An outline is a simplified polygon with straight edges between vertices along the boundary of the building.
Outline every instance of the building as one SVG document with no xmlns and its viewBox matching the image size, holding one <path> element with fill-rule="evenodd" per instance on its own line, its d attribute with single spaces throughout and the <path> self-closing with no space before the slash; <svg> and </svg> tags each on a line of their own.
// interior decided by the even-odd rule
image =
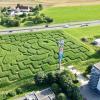
<svg viewBox="0 0 100 100">
<path fill-rule="evenodd" d="M 31 7 L 20 5 L 21 4 L 17 4 L 16 9 L 17 12 L 30 12 L 31 9 L 29 8 Z"/>
<path fill-rule="evenodd" d="M 98 92 L 99 94 L 100 92 L 100 62 L 95 64 L 94 64 L 92 69 L 91 70 L 91 74 L 90 78 L 89 83 L 90 88 Z"/>
<path fill-rule="evenodd" d="M 55 95 L 53 91 L 52 92 L 51 88 L 47 88 L 39 92 L 35 92 L 37 93 L 33 92 L 31 93 L 25 97 L 25 100 L 55 100 Z"/>
<path fill-rule="evenodd" d="M 93 40 L 95 41 L 93 42 L 96 46 L 100 46 L 100 39 L 95 39 L 97 40 Z"/>
<path fill-rule="evenodd" d="M 17 4 L 17 6 L 13 9 L 10 8 L 10 10 L 9 8 L 10 16 L 21 15 L 24 13 L 27 14 L 31 11 L 31 7 L 27 6 L 22 6 L 24 5 Z"/>
</svg>

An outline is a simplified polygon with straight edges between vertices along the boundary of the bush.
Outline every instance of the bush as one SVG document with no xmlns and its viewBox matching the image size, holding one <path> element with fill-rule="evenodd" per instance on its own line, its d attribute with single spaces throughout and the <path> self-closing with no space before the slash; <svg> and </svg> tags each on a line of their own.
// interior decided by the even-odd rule
<svg viewBox="0 0 100 100">
<path fill-rule="evenodd" d="M 82 38 L 80 39 L 84 42 L 88 42 L 88 39 L 86 38 Z"/>
<path fill-rule="evenodd" d="M 9 27 L 15 27 L 20 25 L 19 21 L 17 20 L 13 20 L 9 18 L 2 18 L 1 21 L 1 25 Z"/>
<path fill-rule="evenodd" d="M 93 65 L 91 63 L 86 69 L 84 74 L 83 72 L 84 76 L 86 76 L 86 75 L 91 73 L 91 70 Z"/>
<path fill-rule="evenodd" d="M 46 79 L 47 83 L 51 84 L 55 82 L 56 82 L 56 76 L 54 72 L 51 72 L 47 74 L 47 81 Z"/>
<path fill-rule="evenodd" d="M 7 95 L 5 94 L 0 94 L 0 100 L 7 100 Z"/>
<path fill-rule="evenodd" d="M 60 88 L 58 84 L 57 83 L 53 83 L 51 86 L 51 88 L 55 94 L 58 94 L 60 92 Z"/>
<path fill-rule="evenodd" d="M 49 17 L 45 17 L 45 19 L 46 23 L 50 23 L 53 22 L 53 19 Z"/>
<path fill-rule="evenodd" d="M 67 100 L 66 95 L 63 93 L 59 93 L 57 97 L 57 100 Z"/>
<path fill-rule="evenodd" d="M 35 83 L 38 85 L 40 85 L 44 83 L 45 76 L 44 72 L 39 72 L 35 75 L 34 80 L 35 78 Z"/>
<path fill-rule="evenodd" d="M 14 97 L 16 94 L 16 92 L 12 91 L 11 91 L 6 95 L 9 97 Z"/>
<path fill-rule="evenodd" d="M 21 88 L 17 88 L 16 90 L 16 94 L 20 94 L 24 92 L 22 90 Z"/>
<path fill-rule="evenodd" d="M 33 26 L 34 23 L 31 21 L 26 21 L 24 24 L 24 26 Z"/>
</svg>

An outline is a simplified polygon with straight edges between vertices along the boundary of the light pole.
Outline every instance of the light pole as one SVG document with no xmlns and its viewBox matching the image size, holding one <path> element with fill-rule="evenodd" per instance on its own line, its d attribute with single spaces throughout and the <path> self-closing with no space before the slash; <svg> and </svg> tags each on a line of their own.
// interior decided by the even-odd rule
<svg viewBox="0 0 100 100">
<path fill-rule="evenodd" d="M 60 40 L 59 42 L 58 40 L 59 46 L 59 71 L 61 68 L 61 63 L 63 56 L 63 50 L 64 44 L 64 40 Z"/>
</svg>

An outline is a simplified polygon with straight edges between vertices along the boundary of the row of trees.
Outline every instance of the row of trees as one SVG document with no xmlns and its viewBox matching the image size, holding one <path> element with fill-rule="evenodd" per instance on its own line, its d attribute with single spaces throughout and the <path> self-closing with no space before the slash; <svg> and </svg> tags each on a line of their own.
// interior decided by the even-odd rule
<svg viewBox="0 0 100 100">
<path fill-rule="evenodd" d="M 26 22 L 27 23 L 31 22 L 32 24 L 27 25 L 26 23 L 26 26 L 29 26 L 43 23 L 44 23 L 48 24 L 54 21 L 53 20 L 53 19 L 49 17 L 44 16 L 46 17 L 37 16 L 33 18 L 31 17 L 25 18 L 21 21 L 25 23 Z M 18 19 L 17 15 L 15 19 L 12 19 L 8 17 L 2 17 L 1 20 L 0 24 L 3 26 L 10 27 L 16 27 L 20 26 L 21 22 L 19 19 L 18 21 L 19 17 Z"/>
<path fill-rule="evenodd" d="M 44 72 L 40 72 L 36 74 L 34 79 L 35 79 L 36 84 L 39 85 L 47 84 L 51 85 L 52 89 L 55 93 L 57 97 L 57 100 L 63 100 L 67 100 L 66 96 L 72 100 L 83 100 L 83 99 L 80 93 L 79 89 L 76 84 L 76 80 L 75 76 L 68 71 L 65 71 L 61 73 L 57 72 L 51 72 L 47 74 L 44 74 Z M 59 98 L 60 96 L 60 99 Z M 65 99 L 63 98 L 66 98 Z"/>
<path fill-rule="evenodd" d="M 10 27 L 17 27 L 21 24 L 20 23 L 19 21 L 15 19 L 11 19 L 6 17 L 2 17 L 1 20 L 0 24 L 3 26 Z"/>
</svg>

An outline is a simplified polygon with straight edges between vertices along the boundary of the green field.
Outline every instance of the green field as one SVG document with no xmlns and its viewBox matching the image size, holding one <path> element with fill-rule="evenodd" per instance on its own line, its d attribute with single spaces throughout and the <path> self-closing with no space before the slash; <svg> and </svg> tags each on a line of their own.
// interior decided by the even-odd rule
<svg viewBox="0 0 100 100">
<path fill-rule="evenodd" d="M 91 56 L 89 60 L 85 61 L 80 63 L 80 61 L 78 64 L 78 61 L 75 65 L 78 69 L 84 72 L 88 65 L 93 64 L 100 61 L 100 54 L 96 53 L 97 50 L 100 50 L 100 47 L 96 47 L 91 45 L 91 41 L 92 43 L 96 38 L 100 38 L 100 26 L 95 26 L 91 27 L 84 27 L 80 28 L 66 29 L 64 30 L 66 34 L 70 34 L 71 36 L 75 38 L 80 42 L 82 42 L 81 39 L 82 38 L 87 38 L 88 40 L 88 42 L 84 43 L 84 44 L 88 46 L 93 50 L 96 52 Z"/>
<path fill-rule="evenodd" d="M 73 62 L 79 62 L 87 60 L 92 53 L 90 48 L 89 48 L 85 45 L 73 38 L 68 34 L 66 34 L 62 31 L 58 30 L 59 31 L 49 31 L 41 32 L 27 33 L 11 35 L 6 35 L 0 36 L 0 91 L 4 92 L 2 91 L 8 90 L 9 86 L 10 88 L 10 89 L 16 86 L 16 85 L 19 86 L 21 85 L 21 81 L 24 85 L 24 81 L 22 80 L 28 80 L 26 79 L 31 78 L 39 71 L 43 71 L 48 72 L 53 70 L 57 70 L 58 66 L 58 51 L 59 51 L 57 43 L 58 40 L 63 39 L 65 40 L 64 52 L 64 56 L 63 63 L 67 64 L 71 64 Z M 6 87 L 8 85 L 7 89 L 2 89 Z"/>
<path fill-rule="evenodd" d="M 89 27 L 85 27 L 77 28 L 69 29 L 65 29 L 65 33 L 66 32 L 73 36 L 79 40 L 84 37 L 89 38 L 93 40 L 98 37 L 99 39 L 100 37 L 100 26 L 93 26 Z"/>
<path fill-rule="evenodd" d="M 42 12 L 49 16 L 53 18 L 54 19 L 54 23 L 63 23 L 77 21 L 93 20 L 97 20 L 100 19 L 100 13 L 98 13 L 100 10 L 100 6 L 98 5 L 94 5 L 96 6 L 81 6 L 67 7 L 53 7 L 42 10 L 44 11 Z"/>
</svg>

